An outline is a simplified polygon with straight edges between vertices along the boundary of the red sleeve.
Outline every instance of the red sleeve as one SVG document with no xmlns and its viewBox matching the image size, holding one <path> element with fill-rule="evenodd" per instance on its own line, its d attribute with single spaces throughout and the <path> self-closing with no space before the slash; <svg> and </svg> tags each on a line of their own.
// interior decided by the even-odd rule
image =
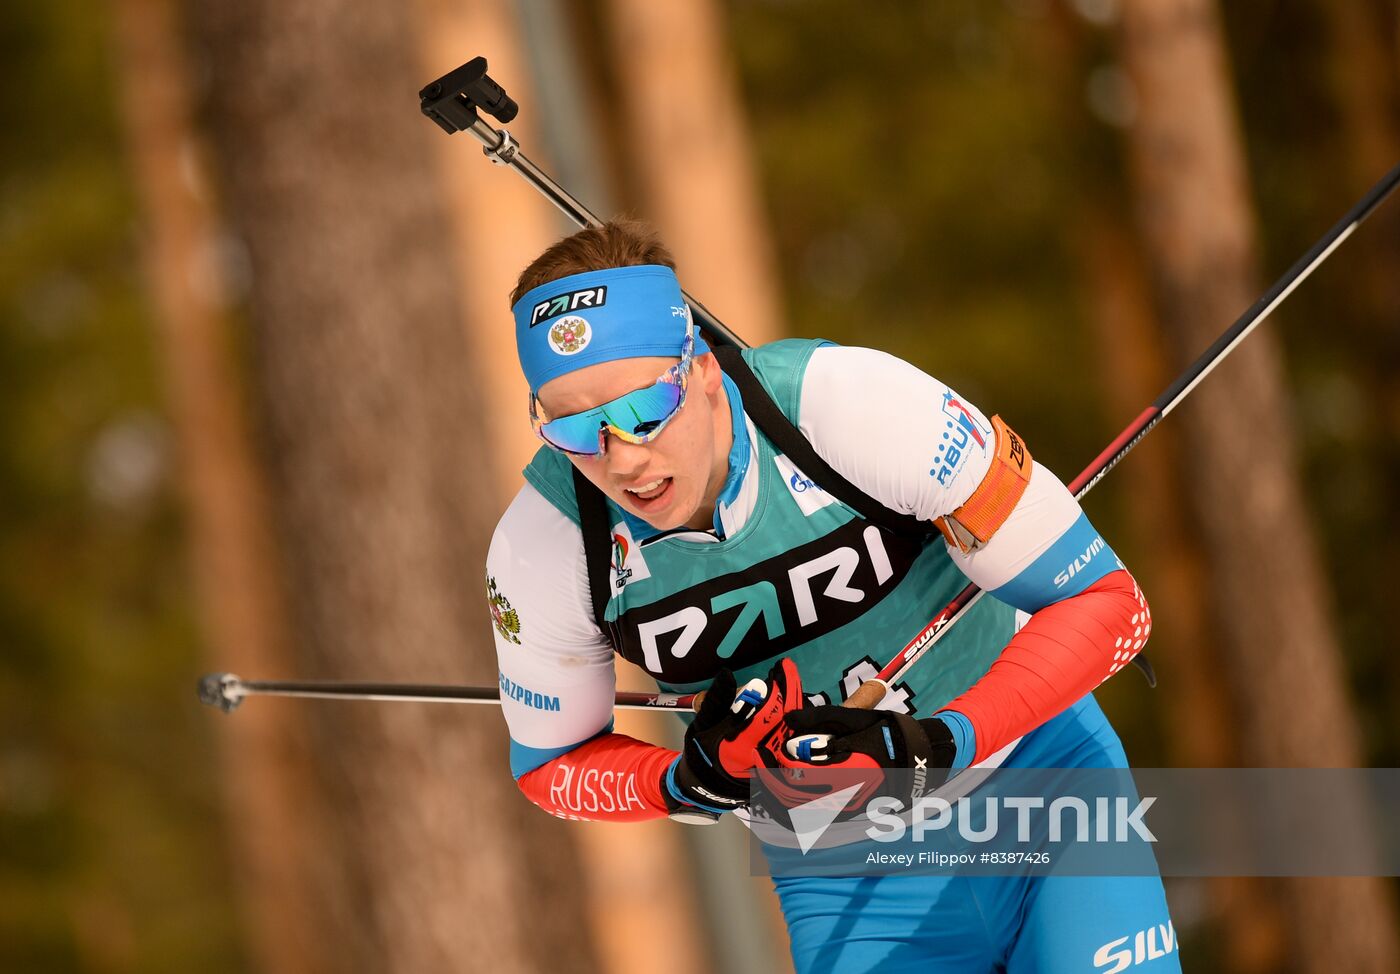
<svg viewBox="0 0 1400 974">
<path fill-rule="evenodd" d="M 1037 610 L 980 680 L 944 708 L 964 714 L 973 726 L 976 743 L 975 764 L 1052 718 L 1128 664 L 1146 642 L 1151 629 L 1150 611 L 1145 599 L 1130 573 L 1121 569 L 1108 574 L 1078 594 Z"/>
<path fill-rule="evenodd" d="M 668 812 L 661 785 L 662 775 L 679 754 L 675 751 L 643 742 L 621 734 L 611 733 L 594 738 L 520 777 L 517 782 L 523 793 L 535 804 L 557 817 L 568 819 L 628 822 L 664 817 Z"/>
</svg>

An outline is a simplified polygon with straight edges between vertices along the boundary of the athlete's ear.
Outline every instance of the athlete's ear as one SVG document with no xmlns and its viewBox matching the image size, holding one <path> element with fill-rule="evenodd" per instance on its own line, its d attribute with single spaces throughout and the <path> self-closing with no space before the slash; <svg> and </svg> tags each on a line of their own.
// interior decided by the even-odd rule
<svg viewBox="0 0 1400 974">
<path fill-rule="evenodd" d="M 713 397 L 718 393 L 722 384 L 722 371 L 718 361 L 712 352 L 706 352 L 693 358 L 692 371 L 696 373 L 695 378 L 699 380 L 700 387 L 708 397 Z"/>
</svg>

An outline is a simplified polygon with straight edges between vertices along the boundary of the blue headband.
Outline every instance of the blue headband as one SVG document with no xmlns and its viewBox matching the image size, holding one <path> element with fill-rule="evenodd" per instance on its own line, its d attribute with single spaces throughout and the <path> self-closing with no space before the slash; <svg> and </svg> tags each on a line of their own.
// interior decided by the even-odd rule
<svg viewBox="0 0 1400 974">
<path fill-rule="evenodd" d="M 532 393 L 557 376 L 597 363 L 632 357 L 680 357 L 690 313 L 673 270 L 659 264 L 606 269 L 568 276 L 531 289 L 513 307 L 518 353 L 523 371 Z M 709 349 L 697 333 L 694 354 L 702 354 Z"/>
</svg>

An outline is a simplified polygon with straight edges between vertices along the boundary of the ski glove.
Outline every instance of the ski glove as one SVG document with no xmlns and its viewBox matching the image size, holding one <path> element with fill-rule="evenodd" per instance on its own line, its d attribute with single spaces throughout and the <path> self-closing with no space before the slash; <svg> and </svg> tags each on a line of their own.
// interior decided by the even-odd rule
<svg viewBox="0 0 1400 974">
<path fill-rule="evenodd" d="M 912 787 L 899 796 L 905 802 L 931 792 L 946 781 L 958 750 L 948 726 L 936 717 L 921 719 L 888 710 L 867 710 L 828 705 L 799 710 L 785 717 L 785 742 L 777 752 L 777 766 L 787 769 L 827 768 L 861 772 L 854 780 L 865 780 L 867 785 L 847 807 L 866 801 L 874 794 L 895 794 L 892 786 L 883 780 L 885 769 L 908 769 L 913 772 Z M 785 803 L 799 802 L 833 789 L 829 783 L 805 782 L 802 774 L 788 771 L 791 781 L 775 783 L 773 789 Z"/>
<path fill-rule="evenodd" d="M 748 804 L 751 774 L 758 759 L 756 750 L 765 738 L 784 727 L 783 719 L 803 705 L 800 677 L 795 663 L 784 657 L 771 669 L 766 680 L 755 678 L 736 690 L 736 680 L 731 670 L 721 670 L 714 680 L 686 734 L 683 750 L 664 775 L 663 790 L 677 806 L 671 809 L 672 816 L 695 820 L 685 809 L 687 805 L 711 812 L 729 811 Z"/>
</svg>

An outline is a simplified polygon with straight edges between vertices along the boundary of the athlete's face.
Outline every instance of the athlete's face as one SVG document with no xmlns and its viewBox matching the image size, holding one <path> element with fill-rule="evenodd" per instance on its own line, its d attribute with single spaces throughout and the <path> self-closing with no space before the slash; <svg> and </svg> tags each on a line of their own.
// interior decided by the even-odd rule
<svg viewBox="0 0 1400 974">
<path fill-rule="evenodd" d="M 693 359 L 685 403 L 657 437 L 644 444 L 629 444 L 609 434 L 604 455 L 596 457 L 569 456 L 580 471 L 618 505 L 664 531 L 684 525 L 700 528 L 710 527 L 716 502 L 726 477 L 732 436 L 731 419 L 719 364 L 708 352 Z M 676 359 L 650 357 L 617 360 L 585 367 L 547 382 L 539 391 L 538 400 L 548 416 L 564 416 L 590 409 L 631 391 L 651 385 Z"/>
</svg>

